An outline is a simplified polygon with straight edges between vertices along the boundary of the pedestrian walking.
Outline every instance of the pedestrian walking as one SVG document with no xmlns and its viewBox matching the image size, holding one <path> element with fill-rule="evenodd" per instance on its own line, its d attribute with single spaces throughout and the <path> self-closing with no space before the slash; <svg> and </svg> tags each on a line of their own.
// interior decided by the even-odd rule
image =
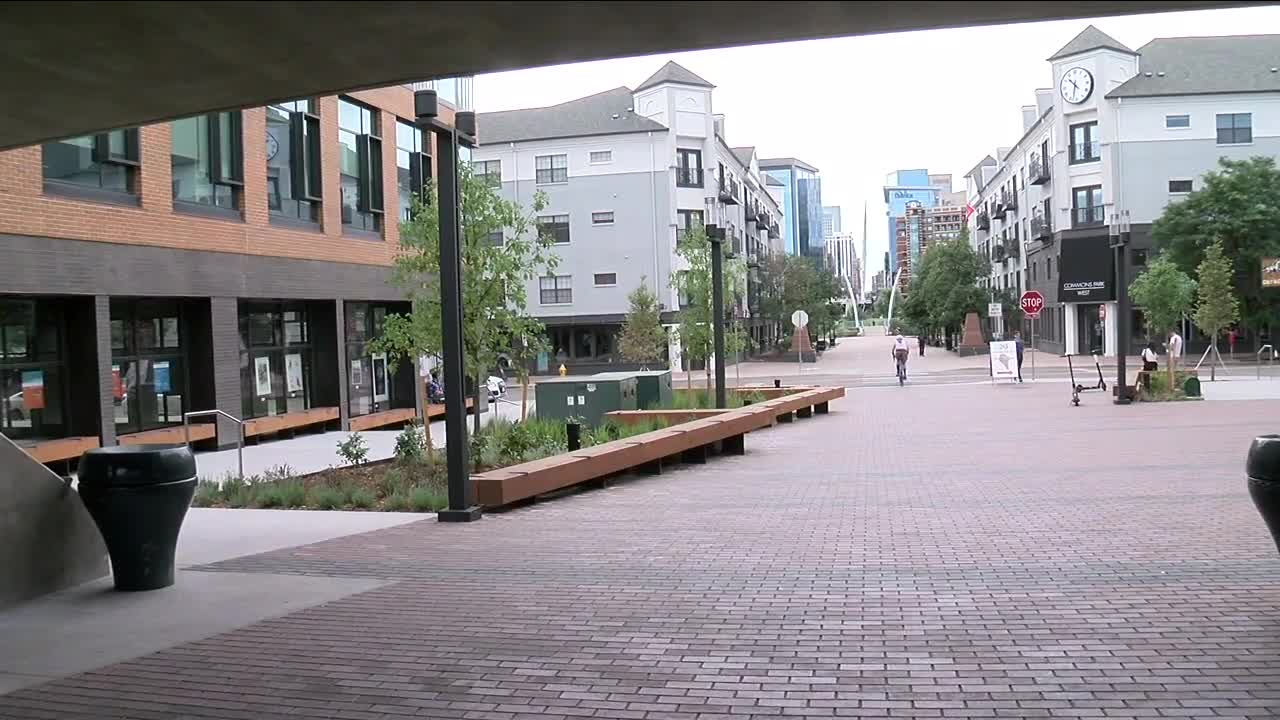
<svg viewBox="0 0 1280 720">
<path fill-rule="evenodd" d="M 1016 331 L 1014 334 L 1014 338 L 1016 346 L 1016 355 L 1018 371 L 1018 382 L 1023 382 L 1022 373 L 1022 369 L 1024 358 L 1024 343 L 1020 331 Z"/>
<path fill-rule="evenodd" d="M 925 348 L 926 342 L 925 337 L 923 333 L 918 335 L 918 351 L 920 356 L 923 357 L 925 354 Z"/>
<path fill-rule="evenodd" d="M 1183 346 L 1183 338 L 1178 332 L 1176 328 L 1170 330 L 1170 334 L 1167 342 L 1168 362 L 1169 369 L 1172 379 L 1176 373 L 1182 354 Z"/>
<path fill-rule="evenodd" d="M 1230 358 L 1234 360 L 1234 356 L 1235 348 L 1238 336 L 1238 329 L 1234 326 L 1229 329 L 1227 336 L 1228 338 Z"/>
</svg>

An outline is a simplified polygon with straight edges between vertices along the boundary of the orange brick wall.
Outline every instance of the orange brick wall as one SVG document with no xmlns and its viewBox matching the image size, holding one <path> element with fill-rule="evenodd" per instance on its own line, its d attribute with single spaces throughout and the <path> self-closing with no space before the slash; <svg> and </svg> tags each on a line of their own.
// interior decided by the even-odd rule
<svg viewBox="0 0 1280 720">
<path fill-rule="evenodd" d="M 413 120 L 413 92 L 401 85 L 351 93 L 351 97 L 379 109 L 383 150 L 384 223 L 383 242 L 342 236 L 337 134 L 338 97 L 332 96 L 318 99 L 322 135 L 321 158 L 323 177 L 322 221 L 318 232 L 270 225 L 266 196 L 265 112 L 261 107 L 243 111 L 244 182 L 241 205 L 243 221 L 201 217 L 173 211 L 171 176 L 171 133 L 167 123 L 140 128 L 139 208 L 44 195 L 41 147 L 32 147 L 0 152 L 0 233 L 222 252 L 379 265 L 390 265 L 398 247 L 399 200 L 396 170 L 396 120 Z M 451 112 L 444 119 L 452 122 Z"/>
</svg>

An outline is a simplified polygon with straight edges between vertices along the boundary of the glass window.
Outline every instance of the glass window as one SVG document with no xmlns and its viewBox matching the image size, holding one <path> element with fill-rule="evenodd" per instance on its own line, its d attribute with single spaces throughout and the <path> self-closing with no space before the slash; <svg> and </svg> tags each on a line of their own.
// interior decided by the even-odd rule
<svg viewBox="0 0 1280 720">
<path fill-rule="evenodd" d="M 58 306 L 51 302 L 20 300 L 0 300 L 0 432 L 14 440 L 51 439 L 66 436 L 64 368 L 62 353 L 62 316 Z"/>
<path fill-rule="evenodd" d="M 547 276 L 539 278 L 540 304 L 567 304 L 572 302 L 572 276 Z"/>
<path fill-rule="evenodd" d="M 63 183 L 122 193 L 136 193 L 139 158 L 138 141 L 138 129 L 114 130 L 104 134 L 84 136 L 46 143 L 43 147 L 43 177 L 47 182 Z"/>
<path fill-rule="evenodd" d="M 595 286 L 613 286 L 617 284 L 617 278 L 616 273 L 596 273 L 593 278 Z"/>
<path fill-rule="evenodd" d="M 1165 127 L 1169 129 L 1190 128 L 1190 116 L 1186 114 L 1181 114 L 1177 115 L 1165 115 Z"/>
<path fill-rule="evenodd" d="M 561 215 L 553 215 L 537 216 L 537 222 L 540 234 L 551 239 L 554 244 L 568 244 L 570 240 L 570 234 L 569 215 L 563 214 Z"/>
<path fill-rule="evenodd" d="M 411 216 L 414 196 L 419 195 L 426 179 L 430 176 L 430 159 L 427 153 L 427 145 L 422 130 L 409 123 L 397 120 L 396 129 L 397 186 L 399 201 L 400 220 L 407 221 Z"/>
<path fill-rule="evenodd" d="M 603 151 L 591 151 L 589 155 L 589 162 L 593 164 L 601 164 L 610 163 L 612 160 L 612 150 L 605 150 Z"/>
<path fill-rule="evenodd" d="M 366 342 L 381 335 L 388 311 L 386 306 L 367 303 L 347 303 L 345 307 L 346 320 L 348 403 L 349 415 L 356 416 L 383 411 L 395 406 L 396 399 L 395 386 L 391 380 L 388 360 L 385 355 L 373 355 L 368 352 Z"/>
<path fill-rule="evenodd" d="M 476 176 L 489 185 L 493 187 L 500 187 L 502 183 L 501 170 L 501 160 L 486 160 L 473 162 L 473 170 Z"/>
<path fill-rule="evenodd" d="M 172 143 L 171 159 L 173 196 L 176 201 L 233 209 L 239 207 L 239 190 L 241 183 L 240 112 L 223 112 L 174 121 L 171 125 Z"/>
<path fill-rule="evenodd" d="M 308 99 L 270 105 L 266 109 L 267 136 L 266 141 L 268 206 L 272 215 L 319 223 L 322 186 L 320 175 L 319 118 L 315 115 L 313 102 Z"/>
<path fill-rule="evenodd" d="M 568 179 L 567 171 L 568 165 L 566 154 L 554 155 L 536 156 L 535 160 L 536 184 L 565 183 Z"/>
<path fill-rule="evenodd" d="M 489 232 L 486 238 L 486 243 L 491 246 L 498 247 L 504 245 L 505 241 L 503 231 L 499 230 Z"/>
<path fill-rule="evenodd" d="M 338 135 L 340 158 L 341 214 L 343 225 L 372 232 L 380 231 L 381 225 L 381 147 L 377 124 L 377 112 L 345 98 L 339 98 L 339 131 Z"/>
<path fill-rule="evenodd" d="M 1168 190 L 1170 194 L 1186 194 L 1192 192 L 1193 186 L 1193 180 L 1187 179 L 1181 179 L 1177 180 L 1172 180 L 1168 181 Z"/>
<path fill-rule="evenodd" d="M 313 361 L 307 313 L 300 305 L 273 303 L 253 303 L 240 306 L 240 357 L 242 410 L 245 417 L 264 417 L 305 410 L 311 408 L 312 370 Z"/>
<path fill-rule="evenodd" d="M 703 187 L 703 168 L 701 151 L 696 149 L 677 148 L 677 185 L 683 187 Z"/>
<path fill-rule="evenodd" d="M 604 211 L 602 212 L 593 212 L 591 217 L 593 225 L 599 225 L 614 224 L 614 213 L 611 211 Z"/>
<path fill-rule="evenodd" d="M 1144 267 L 1147 263 L 1147 250 L 1136 249 L 1132 251 L 1132 265 L 1135 267 Z"/>
<path fill-rule="evenodd" d="M 1092 122 L 1070 126 L 1070 163 L 1077 163 L 1092 162 L 1100 159 L 1100 148 L 1097 139 L 1097 122 Z"/>
<path fill-rule="evenodd" d="M 1251 113 L 1234 113 L 1232 114 L 1220 114 L 1216 115 L 1217 139 L 1217 144 L 1244 144 L 1252 142 L 1252 134 Z"/>
<path fill-rule="evenodd" d="M 112 327 L 112 380 L 115 398 L 115 419 L 117 433 L 126 434 L 181 425 L 187 390 L 186 355 L 181 332 L 181 306 L 178 302 L 154 300 L 113 300 L 110 308 Z"/>
<path fill-rule="evenodd" d="M 1103 205 L 1102 190 L 1100 185 L 1073 189 L 1073 220 L 1075 226 L 1098 225 L 1105 222 L 1105 209 Z"/>
</svg>

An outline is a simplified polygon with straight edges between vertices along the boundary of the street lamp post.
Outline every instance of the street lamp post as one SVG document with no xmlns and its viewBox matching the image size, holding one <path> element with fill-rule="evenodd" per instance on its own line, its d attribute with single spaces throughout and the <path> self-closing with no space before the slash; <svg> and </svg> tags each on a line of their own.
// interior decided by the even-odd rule
<svg viewBox="0 0 1280 720">
<path fill-rule="evenodd" d="M 1130 313 L 1126 272 L 1127 246 L 1131 238 L 1129 211 L 1113 213 L 1109 229 L 1110 246 L 1114 249 L 1114 264 L 1116 291 L 1117 365 L 1117 377 L 1115 389 L 1115 404 L 1124 405 L 1130 404 L 1132 398 L 1130 388 L 1127 384 L 1127 374 L 1126 361 L 1129 333 L 1128 327 Z"/>
<path fill-rule="evenodd" d="M 710 243 L 712 274 L 712 297 L 713 353 L 715 360 L 715 398 L 716 408 L 722 409 L 727 408 L 725 366 L 725 356 L 723 277 L 723 243 L 725 236 L 725 229 L 714 225 L 707 225 L 705 230 Z"/>
<path fill-rule="evenodd" d="M 417 127 L 436 136 L 436 144 L 440 258 L 440 285 L 442 313 L 442 349 L 446 420 L 446 444 L 448 507 L 437 514 L 440 522 L 471 522 L 481 518 L 481 509 L 473 503 L 468 468 L 468 438 L 464 392 L 463 318 L 462 295 L 459 191 L 457 165 L 460 146 L 474 147 L 476 126 L 474 112 L 457 111 L 452 127 L 440 121 L 437 94 L 433 89 L 415 92 L 414 100 Z"/>
</svg>

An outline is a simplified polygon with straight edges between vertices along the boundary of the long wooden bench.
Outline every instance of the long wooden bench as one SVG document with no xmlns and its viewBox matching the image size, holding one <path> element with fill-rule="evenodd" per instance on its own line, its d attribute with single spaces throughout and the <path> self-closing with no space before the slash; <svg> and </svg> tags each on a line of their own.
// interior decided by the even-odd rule
<svg viewBox="0 0 1280 720">
<path fill-rule="evenodd" d="M 758 407 L 769 409 L 778 422 L 789 422 L 795 417 L 808 418 L 814 413 L 825 414 L 829 412 L 829 401 L 844 397 L 846 390 L 842 387 L 803 388 L 792 394 L 763 402 Z"/>
<path fill-rule="evenodd" d="M 100 443 L 99 438 L 92 436 L 77 436 L 44 441 L 28 445 L 23 444 L 19 445 L 25 452 L 40 463 L 49 463 L 76 459 L 87 450 L 99 447 Z"/>
<path fill-rule="evenodd" d="M 719 415 L 727 411 L 722 409 L 656 409 L 652 410 L 629 410 L 611 411 L 604 414 L 606 418 L 615 422 L 620 425 L 630 425 L 639 424 L 652 420 L 662 420 L 669 426 L 675 425 Z"/>
<path fill-rule="evenodd" d="M 390 410 L 378 412 L 351 418 L 349 422 L 349 427 L 352 432 L 396 425 L 402 425 L 417 419 L 417 411 L 413 408 L 396 408 Z"/>
<path fill-rule="evenodd" d="M 429 420 L 444 417 L 446 413 L 446 406 L 442 403 L 436 403 L 426 405 L 426 415 Z M 474 410 L 474 398 L 468 397 L 465 401 L 466 410 L 470 412 Z"/>
<path fill-rule="evenodd" d="M 116 439 L 120 445 L 165 444 L 183 444 L 187 441 L 183 426 L 179 426 L 119 435 Z M 197 423 L 190 425 L 190 440 L 194 442 L 212 439 L 216 436 L 216 426 L 212 423 Z"/>
<path fill-rule="evenodd" d="M 305 410 L 289 412 L 278 415 L 255 418 L 246 420 L 244 424 L 244 432 L 246 437 L 252 437 L 280 432 L 337 421 L 339 417 L 339 407 L 317 407 Z"/>
</svg>

